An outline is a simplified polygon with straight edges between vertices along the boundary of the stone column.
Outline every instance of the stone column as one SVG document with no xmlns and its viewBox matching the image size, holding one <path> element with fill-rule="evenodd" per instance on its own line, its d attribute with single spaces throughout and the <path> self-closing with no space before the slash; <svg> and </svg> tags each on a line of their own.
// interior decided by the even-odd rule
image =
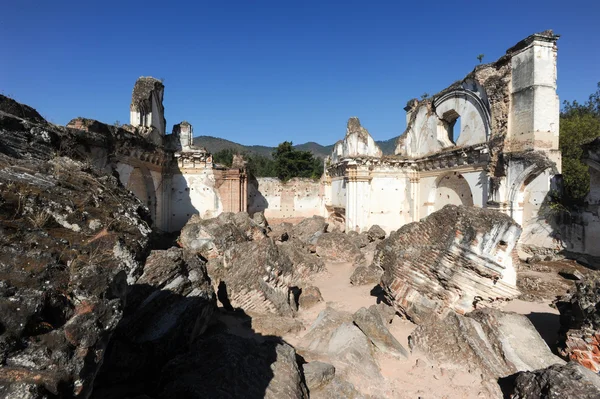
<svg viewBox="0 0 600 399">
<path fill-rule="evenodd" d="M 360 232 L 368 229 L 370 202 L 370 183 L 371 179 L 368 167 L 361 165 L 354 164 L 347 167 L 347 187 L 346 210 L 346 231 L 354 230 Z"/>
</svg>

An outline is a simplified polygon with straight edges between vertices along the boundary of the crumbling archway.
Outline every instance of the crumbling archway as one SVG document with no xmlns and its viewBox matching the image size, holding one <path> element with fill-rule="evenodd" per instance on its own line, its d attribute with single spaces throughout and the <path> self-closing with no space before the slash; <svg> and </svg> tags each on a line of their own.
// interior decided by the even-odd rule
<svg viewBox="0 0 600 399">
<path fill-rule="evenodd" d="M 456 205 L 473 206 L 473 195 L 470 187 L 466 179 L 458 172 L 449 172 L 437 178 L 434 185 L 434 189 L 430 191 L 428 204 L 430 204 L 428 214 L 432 213 L 440 209 L 449 204 Z"/>
</svg>

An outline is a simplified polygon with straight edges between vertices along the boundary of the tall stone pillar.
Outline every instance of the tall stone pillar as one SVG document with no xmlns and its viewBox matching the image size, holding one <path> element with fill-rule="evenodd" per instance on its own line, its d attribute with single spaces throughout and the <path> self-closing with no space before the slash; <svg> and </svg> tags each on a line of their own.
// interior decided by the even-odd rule
<svg viewBox="0 0 600 399">
<path fill-rule="evenodd" d="M 349 164 L 347 170 L 347 186 L 346 209 L 346 231 L 354 230 L 360 232 L 369 228 L 370 194 L 370 182 L 371 180 L 369 170 L 367 166 L 355 164 Z"/>
</svg>

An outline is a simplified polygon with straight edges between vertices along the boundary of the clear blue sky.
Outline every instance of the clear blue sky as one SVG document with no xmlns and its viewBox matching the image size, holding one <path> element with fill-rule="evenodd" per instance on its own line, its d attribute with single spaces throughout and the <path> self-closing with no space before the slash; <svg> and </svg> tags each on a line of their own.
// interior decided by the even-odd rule
<svg viewBox="0 0 600 399">
<path fill-rule="evenodd" d="M 247 144 L 275 145 L 282 141 L 332 143 L 344 137 L 347 118 L 357 115 L 375 139 L 387 139 L 401 133 L 405 127 L 404 107 L 408 99 L 434 93 L 466 75 L 478 63 L 476 56 L 482 52 L 490 63 L 525 36 L 550 28 L 560 35 L 558 66 L 560 100 L 585 100 L 600 80 L 600 37 L 598 33 L 600 1 L 419 1 L 202 1 L 92 1 L 0 0 L 0 92 L 34 107 L 53 123 L 65 124 L 74 117 L 83 116 L 109 123 L 129 121 L 129 105 L 133 84 L 140 75 L 165 78 L 165 103 L 168 132 L 173 124 L 185 119 L 193 124 L 195 135 L 208 134 Z"/>
</svg>

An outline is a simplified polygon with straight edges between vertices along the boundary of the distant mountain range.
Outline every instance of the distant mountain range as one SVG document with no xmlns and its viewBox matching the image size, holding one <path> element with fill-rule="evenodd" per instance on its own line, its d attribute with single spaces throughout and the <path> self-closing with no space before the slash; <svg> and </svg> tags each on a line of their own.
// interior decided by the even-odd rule
<svg viewBox="0 0 600 399">
<path fill-rule="evenodd" d="M 265 156 L 270 157 L 275 147 L 262 146 L 258 145 L 246 146 L 235 142 L 220 138 L 209 136 L 198 136 L 194 138 L 194 145 L 206 148 L 210 153 L 215 153 L 225 149 L 232 149 L 236 151 L 243 152 L 252 153 Z M 309 142 L 293 146 L 299 150 L 306 151 L 310 151 L 314 156 L 324 158 L 332 153 L 334 145 L 330 145 L 324 146 L 314 142 Z M 376 141 L 385 156 L 394 154 L 397 137 L 383 141 Z"/>
</svg>

